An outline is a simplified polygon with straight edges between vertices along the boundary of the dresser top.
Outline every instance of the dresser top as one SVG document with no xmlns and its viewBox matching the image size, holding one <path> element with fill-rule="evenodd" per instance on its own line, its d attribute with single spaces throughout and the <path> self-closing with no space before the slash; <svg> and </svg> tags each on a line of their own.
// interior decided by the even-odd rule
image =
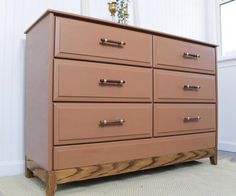
<svg viewBox="0 0 236 196">
<path fill-rule="evenodd" d="M 91 17 L 83 16 L 77 14 L 66 12 L 50 9 L 48 9 L 25 31 L 25 35 L 26 34 L 41 20 L 50 13 L 56 15 L 54 16 L 59 16 L 86 21 L 98 24 L 102 24 L 104 25 L 116 27 L 126 29 L 142 32 L 156 35 L 160 35 L 165 37 L 174 38 L 179 40 L 188 41 L 195 43 L 201 44 L 213 47 L 217 47 L 218 45 L 210 43 L 197 40 L 179 36 L 158 31 L 139 27 L 130 25 L 125 25 L 117 23 L 112 22 L 105 20 L 100 19 Z"/>
</svg>

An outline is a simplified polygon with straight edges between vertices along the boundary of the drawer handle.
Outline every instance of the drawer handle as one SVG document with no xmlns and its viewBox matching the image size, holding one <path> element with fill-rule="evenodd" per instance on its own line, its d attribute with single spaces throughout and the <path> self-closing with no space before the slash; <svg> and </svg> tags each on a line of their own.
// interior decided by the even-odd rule
<svg viewBox="0 0 236 196">
<path fill-rule="evenodd" d="M 188 58 L 196 59 L 200 58 L 200 55 L 198 54 L 193 54 L 186 52 L 184 52 L 183 57 Z"/>
<path fill-rule="evenodd" d="M 195 117 L 191 117 L 189 116 L 184 118 L 184 122 L 195 122 L 200 120 L 202 118 L 199 116 Z"/>
<path fill-rule="evenodd" d="M 119 119 L 121 120 L 101 120 L 99 123 L 100 126 L 111 126 L 122 125 L 126 122 L 125 121 L 124 119 Z"/>
<path fill-rule="evenodd" d="M 116 85 L 121 86 L 126 83 L 125 82 L 124 80 L 114 80 L 104 79 L 100 79 L 100 80 L 99 84 L 102 85 Z"/>
<path fill-rule="evenodd" d="M 100 44 L 105 45 L 110 45 L 115 46 L 122 47 L 127 44 L 125 43 L 127 42 L 122 41 L 118 41 L 112 40 L 105 38 L 101 38 L 100 40 Z"/>
<path fill-rule="evenodd" d="M 198 90 L 202 87 L 199 85 L 192 85 L 186 84 L 188 85 L 184 85 L 183 88 L 185 90 Z"/>
</svg>

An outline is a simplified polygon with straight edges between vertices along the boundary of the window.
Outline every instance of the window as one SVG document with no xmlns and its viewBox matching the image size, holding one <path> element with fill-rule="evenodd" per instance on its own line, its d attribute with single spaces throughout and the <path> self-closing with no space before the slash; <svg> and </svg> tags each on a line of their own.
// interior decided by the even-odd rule
<svg viewBox="0 0 236 196">
<path fill-rule="evenodd" d="M 227 57 L 236 56 L 236 0 L 230 0 L 226 1 L 221 1 L 220 6 L 220 13 L 221 31 L 221 56 L 223 57 Z"/>
</svg>

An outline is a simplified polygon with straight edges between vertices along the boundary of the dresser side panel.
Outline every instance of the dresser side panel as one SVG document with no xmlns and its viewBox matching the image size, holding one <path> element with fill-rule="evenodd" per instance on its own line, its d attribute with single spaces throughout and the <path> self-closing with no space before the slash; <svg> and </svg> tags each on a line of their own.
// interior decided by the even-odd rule
<svg viewBox="0 0 236 196">
<path fill-rule="evenodd" d="M 218 155 L 218 134 L 219 124 L 218 126 L 219 122 L 218 123 L 219 116 L 218 97 L 219 97 L 218 92 L 218 72 L 217 57 L 218 56 L 217 53 L 217 49 L 215 46 L 215 68 L 216 72 L 215 77 L 215 83 L 216 99 L 216 116 L 215 114 L 216 122 L 216 134 L 215 138 L 216 144 L 215 149 L 216 154 L 215 156 L 217 161 Z"/>
<path fill-rule="evenodd" d="M 52 170 L 52 144 L 53 131 L 52 118 L 53 116 L 52 93 L 53 54 L 54 26 L 54 18 L 53 14 L 48 14 L 29 31 L 26 35 L 26 56 L 25 79 L 25 123 L 24 127 L 25 131 L 25 152 L 27 159 L 33 160 L 43 168 L 48 170 Z"/>
</svg>

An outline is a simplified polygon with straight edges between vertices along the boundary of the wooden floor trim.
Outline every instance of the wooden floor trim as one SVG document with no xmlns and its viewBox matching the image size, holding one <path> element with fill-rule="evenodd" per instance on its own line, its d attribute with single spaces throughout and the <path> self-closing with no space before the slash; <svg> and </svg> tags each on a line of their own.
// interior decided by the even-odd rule
<svg viewBox="0 0 236 196">
<path fill-rule="evenodd" d="M 217 153 L 216 148 L 209 148 L 205 149 L 197 150 L 172 154 L 140 159 L 118 162 L 89 166 L 80 167 L 76 168 L 62 170 L 48 171 L 42 168 L 33 161 L 26 158 L 25 169 L 25 176 L 29 178 L 35 176 L 42 180 L 46 185 L 46 196 L 54 196 L 55 192 L 57 188 L 57 185 L 75 181 L 80 181 L 89 179 L 102 177 L 120 174 L 159 167 L 181 163 L 195 160 L 208 157 L 210 158 L 210 162 L 214 165 L 217 164 Z"/>
<path fill-rule="evenodd" d="M 26 169 L 28 169 L 32 172 L 32 176 L 30 177 L 35 176 L 37 176 L 39 179 L 45 183 L 49 182 L 48 181 L 47 177 L 48 173 L 48 171 L 47 171 L 38 165 L 38 164 L 31 160 L 27 160 L 26 158 Z"/>
<path fill-rule="evenodd" d="M 208 157 L 215 157 L 216 153 L 215 148 L 206 149 L 184 152 L 160 156 L 153 157 L 142 159 L 132 160 L 120 162 L 89 166 L 55 171 L 55 175 L 57 184 L 61 184 L 76 181 L 78 181 L 101 177 L 114 175 L 148 169 L 180 163 L 186 162 L 203 158 Z"/>
</svg>

